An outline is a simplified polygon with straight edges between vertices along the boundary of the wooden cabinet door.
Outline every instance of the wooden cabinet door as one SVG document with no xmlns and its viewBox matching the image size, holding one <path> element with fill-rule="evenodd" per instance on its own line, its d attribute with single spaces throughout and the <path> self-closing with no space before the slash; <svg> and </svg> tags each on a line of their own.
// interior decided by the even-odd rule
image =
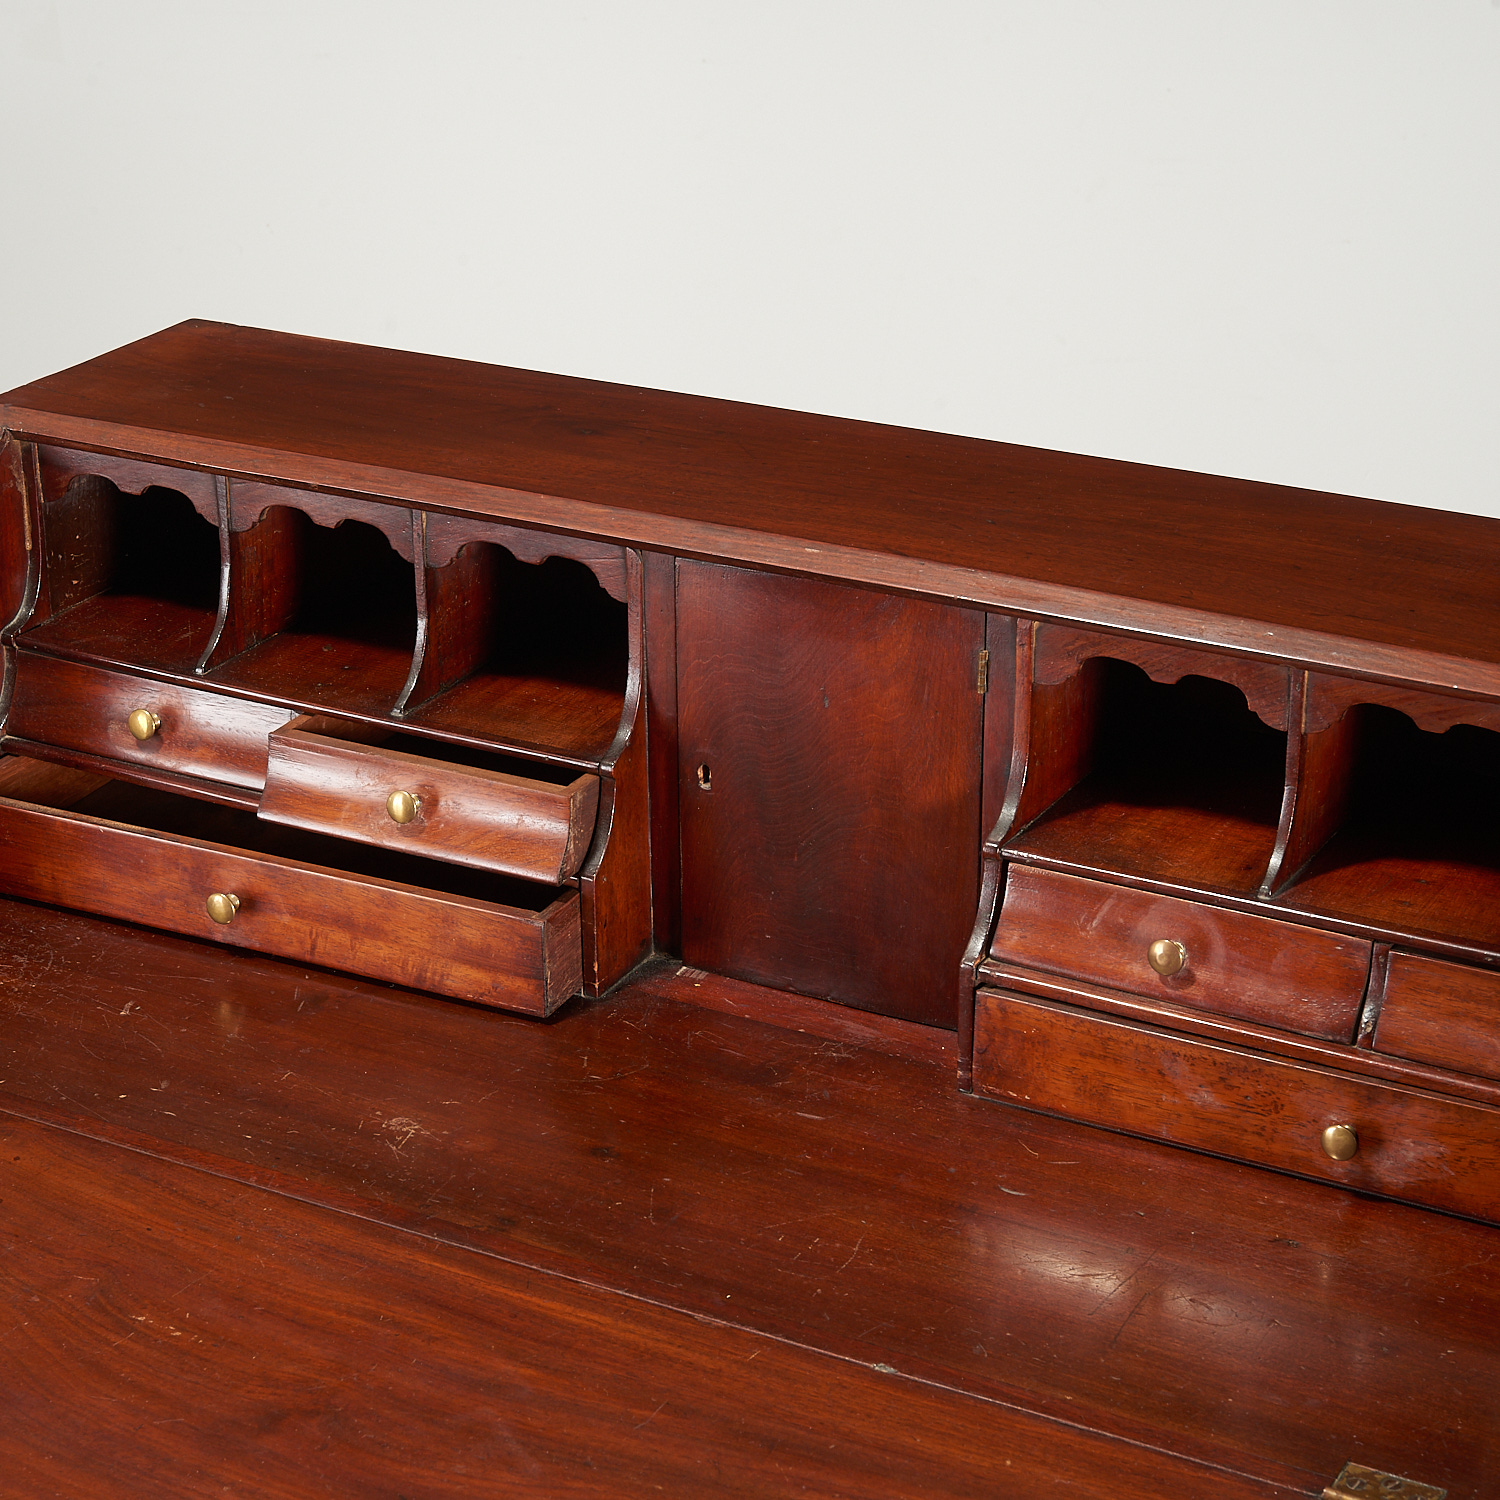
<svg viewBox="0 0 1500 1500">
<path fill-rule="evenodd" d="M 956 1024 L 958 970 L 977 902 L 983 698 L 978 690 L 979 653 L 985 642 L 983 613 L 819 581 L 682 561 L 677 582 L 679 751 L 684 959 L 694 966 L 891 1015 L 950 1027 Z"/>
</svg>

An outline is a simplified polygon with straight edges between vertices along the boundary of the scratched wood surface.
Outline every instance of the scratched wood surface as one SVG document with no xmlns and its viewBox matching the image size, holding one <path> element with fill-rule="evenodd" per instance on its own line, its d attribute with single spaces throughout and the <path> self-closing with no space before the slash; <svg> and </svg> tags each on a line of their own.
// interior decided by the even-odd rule
<svg viewBox="0 0 1500 1500">
<path fill-rule="evenodd" d="M 1494 1229 L 1016 1111 L 955 1092 L 949 1036 L 671 968 L 643 978 L 606 1002 L 572 1005 L 540 1024 L 46 908 L 0 904 L 0 1109 L 491 1256 L 936 1385 L 1312 1493 L 1351 1458 L 1473 1494 L 1500 1459 L 1500 1239 Z M 807 1372 L 782 1414 L 792 1424 L 823 1387 Z M 78 1226 L 111 1217 L 73 1210 Z M 914 1408 L 907 1436 L 926 1433 Z"/>
</svg>

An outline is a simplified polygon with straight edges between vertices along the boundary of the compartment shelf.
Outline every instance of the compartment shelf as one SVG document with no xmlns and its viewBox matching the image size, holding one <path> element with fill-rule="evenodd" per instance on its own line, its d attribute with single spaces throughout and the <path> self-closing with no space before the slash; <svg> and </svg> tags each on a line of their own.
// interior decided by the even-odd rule
<svg viewBox="0 0 1500 1500">
<path fill-rule="evenodd" d="M 44 616 L 22 636 L 37 648 L 72 657 L 170 672 L 191 672 L 211 639 L 218 611 L 220 564 L 219 533 L 183 493 L 153 486 L 136 495 L 120 491 L 109 479 L 88 475 L 75 479 L 64 495 L 43 507 L 47 594 L 37 613 Z"/>
<path fill-rule="evenodd" d="M 1080 745 L 1079 764 L 1087 768 L 1082 778 L 1004 845 L 1007 854 L 1070 869 L 1131 877 L 1241 895 L 1256 892 L 1274 847 L 1284 779 L 1286 735 L 1262 722 L 1247 706 L 1243 692 L 1230 684 L 1190 674 L 1171 686 L 1152 681 L 1137 667 L 1108 657 L 1087 662 L 1089 709 L 1074 716 L 1070 726 Z"/>
<path fill-rule="evenodd" d="M 1440 734 L 1420 729 L 1403 713 L 1373 703 L 1351 709 L 1357 718 L 1351 738 L 1352 765 L 1346 803 L 1334 833 L 1277 897 L 1285 907 L 1413 936 L 1465 943 L 1500 953 L 1500 732 L 1461 723 Z"/>
</svg>

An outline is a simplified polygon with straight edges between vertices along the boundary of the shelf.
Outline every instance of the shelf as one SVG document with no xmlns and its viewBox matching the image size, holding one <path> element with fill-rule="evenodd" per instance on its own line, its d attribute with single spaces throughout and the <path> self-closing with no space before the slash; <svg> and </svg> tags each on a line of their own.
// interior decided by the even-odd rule
<svg viewBox="0 0 1500 1500">
<path fill-rule="evenodd" d="M 1077 732 L 1090 738 L 1081 761 L 1093 769 L 1006 845 L 1007 851 L 1040 862 L 1107 875 L 1112 873 L 1239 895 L 1253 894 L 1263 877 L 1275 842 L 1284 776 L 1286 735 L 1266 725 L 1246 707 L 1243 693 L 1229 684 L 1191 675 L 1171 686 L 1152 682 L 1139 669 L 1109 658 L 1090 663 L 1097 677 L 1090 714 L 1081 715 Z"/>
<path fill-rule="evenodd" d="M 1421 937 L 1458 941 L 1500 951 L 1500 733 L 1463 724 L 1439 734 L 1419 730 L 1405 714 L 1377 705 L 1361 705 L 1353 739 L 1353 769 L 1347 804 L 1338 829 L 1277 899 L 1289 908 Z"/>
<path fill-rule="evenodd" d="M 74 484 L 66 496 L 43 509 L 50 589 L 50 615 L 24 634 L 32 645 L 67 656 L 170 672 L 191 672 L 211 638 L 218 610 L 220 555 L 218 533 L 185 496 L 164 488 L 149 488 L 139 495 L 124 494 L 109 481 L 91 476 Z"/>
</svg>

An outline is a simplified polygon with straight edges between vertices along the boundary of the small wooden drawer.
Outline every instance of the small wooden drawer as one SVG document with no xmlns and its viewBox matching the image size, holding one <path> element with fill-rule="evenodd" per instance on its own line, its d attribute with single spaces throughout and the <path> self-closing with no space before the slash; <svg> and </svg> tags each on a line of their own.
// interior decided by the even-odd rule
<svg viewBox="0 0 1500 1500">
<path fill-rule="evenodd" d="M 979 1094 L 1030 1108 L 1472 1216 L 1500 1219 L 1500 1109 L 1180 1035 L 1044 1001 L 984 988 L 976 997 L 974 1087 Z M 1323 1146 L 1324 1131 L 1341 1125 L 1352 1130 L 1358 1147 L 1348 1160 L 1333 1160 Z"/>
<path fill-rule="evenodd" d="M 1397 950 L 1392 952 L 1385 993 L 1374 1038 L 1375 1050 L 1410 1059 L 1489 1077 L 1500 1077 L 1500 973 Z"/>
<path fill-rule="evenodd" d="M 266 820 L 459 864 L 559 885 L 577 874 L 592 837 L 599 801 L 599 777 L 570 771 L 552 781 L 544 779 L 547 768 L 537 766 L 535 775 L 522 775 L 444 757 L 445 745 L 398 736 L 380 744 L 354 743 L 329 733 L 337 721 L 308 717 L 270 735 L 268 772 L 259 815 Z M 466 760 L 496 760 L 473 755 Z"/>
<path fill-rule="evenodd" d="M 990 958 L 1165 999 L 1173 1003 L 1330 1040 L 1352 1041 L 1367 980 L 1371 953 L 1370 943 L 1294 924 L 1012 863 L 1008 867 L 1001 916 L 990 951 Z M 1150 952 L 1156 943 L 1178 944 L 1186 958 L 1177 972 L 1163 975 L 1152 966 Z"/>
<path fill-rule="evenodd" d="M 505 1008 L 544 1016 L 581 987 L 580 895 L 575 889 L 560 891 L 260 823 L 252 813 L 9 756 L 0 768 L 0 891 Z M 208 897 L 236 897 L 237 907 L 226 924 L 211 918 Z"/>
<path fill-rule="evenodd" d="M 24 652 L 18 652 L 16 687 L 5 732 L 12 737 L 251 789 L 261 788 L 266 777 L 267 735 L 293 717 L 287 709 Z M 138 726 L 152 730 L 143 740 L 129 727 L 132 713 L 154 715 L 156 726 L 138 719 Z"/>
</svg>

